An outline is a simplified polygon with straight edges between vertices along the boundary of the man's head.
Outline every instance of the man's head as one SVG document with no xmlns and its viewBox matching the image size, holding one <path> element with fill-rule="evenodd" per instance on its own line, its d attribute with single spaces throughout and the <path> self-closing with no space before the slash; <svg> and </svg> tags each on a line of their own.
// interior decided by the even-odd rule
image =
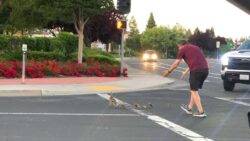
<svg viewBox="0 0 250 141">
<path fill-rule="evenodd" d="M 180 46 L 181 47 L 189 42 L 188 41 L 187 39 L 181 39 L 177 46 L 180 50 Z"/>
</svg>

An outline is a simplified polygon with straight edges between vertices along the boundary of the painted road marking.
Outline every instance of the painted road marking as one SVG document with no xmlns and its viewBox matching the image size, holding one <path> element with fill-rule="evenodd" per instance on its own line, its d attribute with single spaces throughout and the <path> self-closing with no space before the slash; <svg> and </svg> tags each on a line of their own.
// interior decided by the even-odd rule
<svg viewBox="0 0 250 141">
<path fill-rule="evenodd" d="M 115 86 L 102 86 L 96 85 L 98 86 L 90 86 L 89 85 L 90 89 L 97 91 L 117 91 L 123 89 L 121 87 Z"/>
<path fill-rule="evenodd" d="M 150 114 L 145 112 L 145 111 L 138 110 L 133 108 L 133 106 L 120 100 L 116 98 L 115 98 L 118 103 L 123 104 L 130 110 L 140 115 L 141 116 L 143 116 L 157 124 L 170 130 L 190 140 L 195 141 L 212 141 L 214 140 L 205 137 L 199 134 L 181 126 L 174 123 L 163 118 L 159 116 Z M 98 95 L 106 100 L 109 100 L 109 95 L 107 94 L 96 94 Z"/>
<path fill-rule="evenodd" d="M 99 114 L 91 113 L 93 114 L 89 113 L 21 113 L 23 112 L 18 113 L 14 113 L 6 112 L 6 113 L 4 112 L 0 112 L 0 115 L 29 115 L 44 116 L 120 116 L 118 117 L 124 116 L 133 117 L 137 117 L 140 115 L 134 114 Z"/>
<path fill-rule="evenodd" d="M 217 99 L 222 100 L 233 103 L 242 105 L 250 107 L 250 104 L 245 102 L 235 100 L 228 98 L 218 97 L 214 97 Z"/>
</svg>

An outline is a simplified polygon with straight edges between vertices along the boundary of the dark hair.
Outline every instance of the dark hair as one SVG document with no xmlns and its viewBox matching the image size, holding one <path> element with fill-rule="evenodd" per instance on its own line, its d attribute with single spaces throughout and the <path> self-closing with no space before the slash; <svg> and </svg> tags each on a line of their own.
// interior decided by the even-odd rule
<svg viewBox="0 0 250 141">
<path fill-rule="evenodd" d="M 179 43 L 179 45 L 184 45 L 188 43 L 188 40 L 186 39 L 181 39 Z"/>
</svg>

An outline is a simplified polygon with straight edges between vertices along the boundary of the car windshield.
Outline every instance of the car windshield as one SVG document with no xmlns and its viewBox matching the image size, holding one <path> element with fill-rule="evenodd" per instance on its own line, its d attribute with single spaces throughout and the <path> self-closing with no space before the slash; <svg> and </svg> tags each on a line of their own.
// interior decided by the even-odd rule
<svg viewBox="0 0 250 141">
<path fill-rule="evenodd" d="M 246 41 L 236 50 L 250 50 L 250 39 Z"/>
<path fill-rule="evenodd" d="M 156 52 L 152 50 L 148 50 L 146 51 L 145 52 L 145 53 L 152 54 L 154 54 Z"/>
</svg>

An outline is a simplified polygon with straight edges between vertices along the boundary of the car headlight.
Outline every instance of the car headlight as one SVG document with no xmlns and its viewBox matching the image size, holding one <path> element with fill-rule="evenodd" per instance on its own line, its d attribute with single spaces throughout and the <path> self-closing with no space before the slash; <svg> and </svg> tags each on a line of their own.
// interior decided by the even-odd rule
<svg viewBox="0 0 250 141">
<path fill-rule="evenodd" d="M 158 58 L 156 54 L 152 54 L 151 58 L 152 56 L 152 59 L 156 60 Z"/>
<path fill-rule="evenodd" d="M 222 56 L 221 60 L 221 64 L 225 66 L 227 66 L 229 62 L 229 57 L 227 56 Z"/>
<path fill-rule="evenodd" d="M 144 54 L 143 57 L 144 61 L 145 60 L 149 59 L 149 55 L 148 54 Z"/>
</svg>

